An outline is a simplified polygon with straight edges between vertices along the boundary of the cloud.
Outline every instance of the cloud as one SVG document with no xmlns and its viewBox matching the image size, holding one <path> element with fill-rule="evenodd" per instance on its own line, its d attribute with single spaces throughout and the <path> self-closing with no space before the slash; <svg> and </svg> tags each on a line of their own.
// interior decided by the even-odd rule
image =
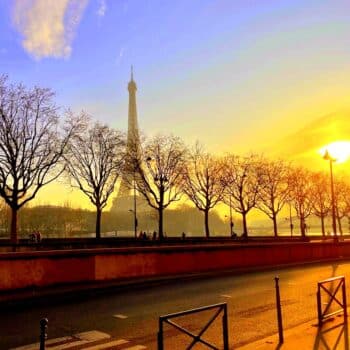
<svg viewBox="0 0 350 350">
<path fill-rule="evenodd" d="M 100 0 L 99 5 L 98 12 L 97 10 L 97 15 L 100 17 L 104 17 L 105 13 L 106 13 L 107 7 L 106 0 Z"/>
<path fill-rule="evenodd" d="M 72 49 L 72 43 L 74 39 L 76 31 L 88 2 L 88 0 L 57 0 L 53 1 L 43 0 L 16 0 L 13 10 L 13 22 L 15 27 L 23 37 L 22 45 L 27 52 L 35 58 L 39 59 L 47 57 L 63 58 L 67 58 L 71 55 Z"/>
</svg>

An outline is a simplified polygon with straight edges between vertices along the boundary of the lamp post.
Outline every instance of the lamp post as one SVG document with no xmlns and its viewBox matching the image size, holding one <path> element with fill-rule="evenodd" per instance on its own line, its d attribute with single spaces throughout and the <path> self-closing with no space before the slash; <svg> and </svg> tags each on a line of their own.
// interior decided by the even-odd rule
<svg viewBox="0 0 350 350">
<path fill-rule="evenodd" d="M 138 225 L 137 214 L 137 209 L 136 192 L 136 180 L 135 182 L 136 165 L 135 167 L 133 177 L 133 209 L 129 209 L 129 211 L 133 213 L 134 219 L 134 233 L 136 239 L 137 237 L 137 229 Z"/>
<path fill-rule="evenodd" d="M 329 160 L 330 166 L 330 173 L 331 191 L 331 195 L 332 215 L 332 223 L 333 231 L 335 239 L 337 238 L 336 216 L 335 203 L 334 187 L 333 172 L 333 162 L 337 160 L 331 156 L 328 151 L 327 149 L 323 157 L 325 160 Z"/>
</svg>

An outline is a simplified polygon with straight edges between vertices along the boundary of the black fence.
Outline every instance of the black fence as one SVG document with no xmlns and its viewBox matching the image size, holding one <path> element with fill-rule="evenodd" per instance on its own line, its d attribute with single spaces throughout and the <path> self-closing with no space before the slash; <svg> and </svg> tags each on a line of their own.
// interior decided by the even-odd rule
<svg viewBox="0 0 350 350">
<path fill-rule="evenodd" d="M 343 313 L 345 319 L 347 316 L 347 303 L 346 299 L 345 276 L 339 276 L 331 278 L 318 282 L 317 300 L 318 316 L 318 320 L 320 325 L 325 320 L 340 313 Z M 322 302 L 322 291 L 328 298 L 324 308 L 321 306 L 325 305 Z M 332 306 L 338 305 L 338 309 L 331 311 Z M 339 298 L 341 295 L 341 299 Z"/>
<path fill-rule="evenodd" d="M 219 350 L 217 346 L 203 339 L 203 335 L 217 318 L 222 314 L 222 326 L 223 350 L 229 350 L 228 324 L 227 309 L 227 303 L 221 303 L 176 313 L 170 314 L 164 316 L 160 316 L 159 319 L 158 346 L 158 350 L 164 350 L 164 340 L 163 327 L 164 323 L 168 324 L 193 339 L 186 349 L 187 350 L 192 349 L 196 344 L 200 343 L 204 345 L 210 349 Z M 215 312 L 209 320 L 200 331 L 197 335 L 172 320 L 180 317 L 203 312 L 209 310 L 214 310 Z"/>
</svg>

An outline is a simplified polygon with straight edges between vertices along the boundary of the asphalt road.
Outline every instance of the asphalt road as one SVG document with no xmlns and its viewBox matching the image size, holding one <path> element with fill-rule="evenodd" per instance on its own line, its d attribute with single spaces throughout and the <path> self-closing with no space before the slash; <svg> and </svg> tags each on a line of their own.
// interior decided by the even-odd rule
<svg viewBox="0 0 350 350">
<path fill-rule="evenodd" d="M 229 330 L 230 346 L 239 346 L 260 338 L 277 333 L 274 278 L 278 274 L 280 281 L 284 328 L 288 328 L 312 320 L 316 320 L 317 315 L 316 300 L 317 281 L 334 276 L 344 275 L 350 284 L 350 261 L 325 264 L 301 266 L 292 268 L 237 275 L 229 275 L 191 280 L 179 280 L 156 286 L 143 287 L 127 291 L 118 291 L 67 301 L 47 301 L 47 305 L 24 305 L 0 312 L 0 349 L 7 349 L 38 342 L 39 321 L 43 316 L 49 319 L 48 339 L 71 336 L 87 331 L 96 330 L 111 335 L 111 340 L 126 339 L 132 346 L 127 349 L 156 349 L 158 316 L 221 302 L 227 302 L 229 313 Z M 179 335 L 179 331 L 165 326 L 165 349 L 183 349 L 185 342 L 189 343 L 189 338 Z M 200 315 L 181 318 L 178 322 L 198 333 L 210 316 L 208 311 Z M 221 344 L 222 325 L 219 318 L 208 331 L 206 339 Z M 81 345 L 75 349 L 84 349 Z"/>
</svg>

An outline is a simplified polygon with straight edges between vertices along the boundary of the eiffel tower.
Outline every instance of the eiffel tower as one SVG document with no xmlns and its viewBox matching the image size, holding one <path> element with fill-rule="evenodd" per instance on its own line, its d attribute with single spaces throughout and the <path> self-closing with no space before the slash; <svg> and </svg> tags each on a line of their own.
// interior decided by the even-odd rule
<svg viewBox="0 0 350 350">
<path fill-rule="evenodd" d="M 127 222 L 126 228 L 124 224 L 121 230 L 134 231 L 138 223 L 136 210 L 139 213 L 149 210 L 147 203 L 137 194 L 133 185 L 133 176 L 136 175 L 129 170 L 131 169 L 126 169 L 121 179 L 117 196 L 114 200 L 111 210 L 117 213 L 123 217 L 123 223 Z M 137 116 L 137 111 L 136 96 L 137 86 L 133 77 L 133 68 L 131 65 L 131 78 L 128 84 L 129 99 L 128 118 L 127 149 L 126 148 L 127 154 L 132 153 L 136 148 L 136 150 L 140 149 L 140 140 Z"/>
<path fill-rule="evenodd" d="M 134 150 L 138 150 L 140 147 L 140 141 L 138 124 L 137 117 L 137 113 L 136 96 L 137 86 L 133 78 L 133 66 L 131 66 L 131 78 L 128 84 L 129 99 L 128 118 L 127 148 L 126 150 L 127 154 L 131 154 Z M 130 183 L 133 182 L 127 177 L 133 176 L 133 174 L 130 174 L 130 169 L 127 169 L 124 173 L 120 185 L 118 193 L 118 198 L 126 197 L 130 197 L 131 193 Z"/>
</svg>

